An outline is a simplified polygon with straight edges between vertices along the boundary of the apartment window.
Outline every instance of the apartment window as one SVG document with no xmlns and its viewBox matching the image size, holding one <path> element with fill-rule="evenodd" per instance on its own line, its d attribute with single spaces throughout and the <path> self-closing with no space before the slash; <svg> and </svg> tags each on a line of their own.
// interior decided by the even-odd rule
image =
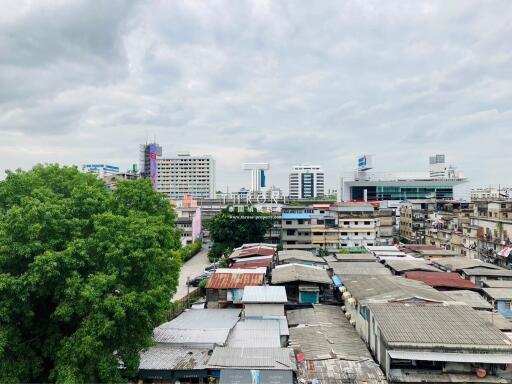
<svg viewBox="0 0 512 384">
<path fill-rule="evenodd" d="M 364 225 L 369 225 L 372 223 L 369 221 L 364 221 Z"/>
<path fill-rule="evenodd" d="M 286 223 L 287 225 L 291 225 L 292 223 L 292 221 L 291 220 L 287 220 Z"/>
<path fill-rule="evenodd" d="M 351 223 L 348 221 L 344 221 L 344 225 L 348 225 Z"/>
<path fill-rule="evenodd" d="M 304 220 L 303 219 L 299 219 L 298 222 L 298 224 L 304 224 Z"/>
<path fill-rule="evenodd" d="M 370 236 L 372 234 L 369 232 L 367 232 L 367 236 Z"/>
<path fill-rule="evenodd" d="M 511 311 L 512 309 L 512 303 L 510 302 L 505 302 L 504 305 L 506 311 Z"/>
<path fill-rule="evenodd" d="M 289 230 L 291 229 L 287 230 L 287 235 L 291 236 L 295 234 L 295 230 Z"/>
<path fill-rule="evenodd" d="M 347 236 L 347 232 L 341 232 L 340 235 L 343 236 Z"/>
<path fill-rule="evenodd" d="M 355 220 L 354 225 L 359 225 L 359 223 L 360 222 L 356 221 Z"/>
</svg>

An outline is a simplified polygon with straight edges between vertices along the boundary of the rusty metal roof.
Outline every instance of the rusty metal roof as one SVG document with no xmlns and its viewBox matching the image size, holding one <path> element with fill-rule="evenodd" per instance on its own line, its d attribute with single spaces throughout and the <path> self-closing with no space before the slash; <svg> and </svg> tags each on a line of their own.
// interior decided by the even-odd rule
<svg viewBox="0 0 512 384">
<path fill-rule="evenodd" d="M 255 260 L 249 259 L 246 261 L 244 261 L 233 264 L 230 268 L 235 269 L 240 269 L 259 268 L 263 267 L 267 268 L 271 268 L 272 264 L 272 259 L 261 259 Z"/>
<path fill-rule="evenodd" d="M 424 283 L 433 287 L 457 288 L 460 289 L 477 289 L 477 286 L 470 281 L 462 278 L 458 273 L 452 272 L 405 272 L 405 276 L 406 278 L 424 282 Z"/>
<path fill-rule="evenodd" d="M 211 275 L 206 286 L 206 289 L 234 289 L 243 288 L 246 286 L 254 286 L 263 285 L 265 277 L 265 273 L 224 273 L 216 272 Z"/>
<path fill-rule="evenodd" d="M 241 258 L 255 256 L 271 256 L 275 255 L 275 248 L 267 246 L 253 246 L 255 247 L 250 247 L 242 249 L 235 249 L 229 258 Z"/>
</svg>

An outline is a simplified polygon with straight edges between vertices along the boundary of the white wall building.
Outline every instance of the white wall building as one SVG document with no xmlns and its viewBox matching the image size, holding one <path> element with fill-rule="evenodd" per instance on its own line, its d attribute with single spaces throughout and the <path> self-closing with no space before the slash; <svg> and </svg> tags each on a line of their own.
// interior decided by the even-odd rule
<svg viewBox="0 0 512 384">
<path fill-rule="evenodd" d="M 191 156 L 190 153 L 179 153 L 176 157 L 159 159 L 157 161 L 157 191 L 164 193 L 172 200 L 182 199 L 186 195 L 190 195 L 194 198 L 214 198 L 215 194 L 215 161 L 213 157 L 209 155 Z"/>
<path fill-rule="evenodd" d="M 325 181 L 323 169 L 319 166 L 315 165 L 300 165 L 298 166 L 294 166 L 289 176 L 289 195 L 290 199 L 298 199 L 322 197 L 325 193 L 324 192 Z"/>
</svg>

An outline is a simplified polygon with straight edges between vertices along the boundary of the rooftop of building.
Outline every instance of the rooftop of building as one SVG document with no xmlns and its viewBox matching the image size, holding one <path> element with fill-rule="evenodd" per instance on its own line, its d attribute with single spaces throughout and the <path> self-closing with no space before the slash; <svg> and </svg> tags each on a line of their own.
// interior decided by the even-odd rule
<svg viewBox="0 0 512 384">
<path fill-rule="evenodd" d="M 444 293 L 452 299 L 457 302 L 461 302 L 475 309 L 493 309 L 492 305 L 488 302 L 477 292 L 469 290 L 453 290 L 444 292 Z"/>
<path fill-rule="evenodd" d="M 439 272 L 439 269 L 429 264 L 423 259 L 406 260 L 394 259 L 386 259 L 385 264 L 392 270 L 399 273 L 413 271 L 426 271 Z"/>
<path fill-rule="evenodd" d="M 256 268 L 254 269 L 227 269 L 227 273 L 225 269 L 217 269 L 209 278 L 205 289 L 239 289 L 248 286 L 261 285 L 265 282 L 266 268 Z"/>
<path fill-rule="evenodd" d="M 512 281 L 510 280 L 483 280 L 482 283 L 484 287 L 493 288 L 512 288 Z"/>
<path fill-rule="evenodd" d="M 437 288 L 445 288 L 468 289 L 476 289 L 478 288 L 475 284 L 470 281 L 463 278 L 457 273 L 453 272 L 432 272 L 414 271 L 409 272 L 405 272 L 405 278 L 414 280 L 421 281 L 430 286 Z"/>
<path fill-rule="evenodd" d="M 463 269 L 462 271 L 465 275 L 470 276 L 491 276 L 508 277 L 512 277 L 512 270 L 500 269 L 477 268 L 472 268 L 474 269 Z"/>
<path fill-rule="evenodd" d="M 476 311 L 476 313 L 488 323 L 496 327 L 502 331 L 507 332 L 512 331 L 512 322 L 499 313 L 491 311 Z"/>
<path fill-rule="evenodd" d="M 314 255 L 311 251 L 299 250 L 283 250 L 278 252 L 278 259 L 280 263 L 290 260 L 298 260 L 308 262 L 321 263 L 325 263 L 324 259 L 318 256 Z"/>
<path fill-rule="evenodd" d="M 377 259 L 373 254 L 367 253 L 351 253 L 345 254 L 339 253 L 334 256 L 335 260 L 339 261 L 354 262 L 373 262 L 377 261 Z"/>
<path fill-rule="evenodd" d="M 254 258 L 242 259 L 242 261 L 238 261 L 231 265 L 230 269 L 244 269 L 267 268 L 271 268 L 273 263 L 273 260 L 271 256 L 268 258 Z"/>
<path fill-rule="evenodd" d="M 344 285 L 353 298 L 359 301 L 363 301 L 367 302 L 374 301 L 391 301 L 415 299 L 430 301 L 442 302 L 451 300 L 448 296 L 421 282 L 413 280 L 409 280 L 402 277 L 396 276 L 362 275 L 353 275 L 344 277 L 343 282 Z"/>
<path fill-rule="evenodd" d="M 479 268 L 498 269 L 502 269 L 502 268 L 493 264 L 483 262 L 477 259 L 470 259 L 466 257 L 454 257 L 447 259 L 440 259 L 432 261 L 432 264 L 439 267 L 444 270 L 455 271 L 460 271 L 464 269 Z"/>
<path fill-rule="evenodd" d="M 391 272 L 380 263 L 374 261 L 366 262 L 339 261 L 335 262 L 328 262 L 329 269 L 332 269 L 334 274 L 342 277 L 349 275 L 391 275 Z"/>
<path fill-rule="evenodd" d="M 211 369 L 220 369 L 224 368 L 233 369 L 249 369 L 272 370 L 281 370 L 296 371 L 296 365 L 292 350 L 288 348 L 274 348 L 270 347 L 262 348 L 243 348 L 217 347 L 214 351 L 207 366 Z"/>
<path fill-rule="evenodd" d="M 266 245 L 259 245 L 255 246 L 251 246 L 238 249 L 234 250 L 229 257 L 230 259 L 237 258 L 243 258 L 255 256 L 270 256 L 274 255 L 276 251 L 275 247 L 271 247 Z"/>
<path fill-rule="evenodd" d="M 279 284 L 293 282 L 303 282 L 323 284 L 333 284 L 326 270 L 322 268 L 315 267 L 298 264 L 286 264 L 277 266 L 272 271 L 272 284 Z"/>
<path fill-rule="evenodd" d="M 483 288 L 483 292 L 489 297 L 494 300 L 512 300 L 512 288 Z"/>
<path fill-rule="evenodd" d="M 256 319 L 250 318 L 238 322 L 232 330 L 227 341 L 226 346 L 232 348 L 249 348 L 266 347 L 279 348 L 281 347 L 280 336 L 280 329 L 279 320 L 275 319 Z"/>
<path fill-rule="evenodd" d="M 281 286 L 249 286 L 244 289 L 242 300 L 243 303 L 284 303 L 288 302 L 287 301 L 287 297 L 285 287 Z"/>
<path fill-rule="evenodd" d="M 211 350 L 203 348 L 194 348 L 183 346 L 177 346 L 169 344 L 157 344 L 141 354 L 139 368 L 142 371 L 147 370 L 151 371 L 160 370 L 201 370 L 206 368 L 210 356 Z"/>
<path fill-rule="evenodd" d="M 436 304 L 422 305 L 395 303 L 376 303 L 367 305 L 380 328 L 382 337 L 391 348 L 446 349 L 461 351 L 483 351 L 487 352 L 498 351 L 512 352 L 512 341 L 505 336 L 499 329 L 490 325 L 482 318 L 471 307 L 463 305 L 450 305 Z"/>
</svg>

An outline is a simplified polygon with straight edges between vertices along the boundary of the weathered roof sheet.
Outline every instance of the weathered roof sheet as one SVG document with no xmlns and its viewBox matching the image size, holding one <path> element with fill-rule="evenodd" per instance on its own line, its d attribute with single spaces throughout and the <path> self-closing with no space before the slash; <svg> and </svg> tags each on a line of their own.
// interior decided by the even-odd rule
<svg viewBox="0 0 512 384">
<path fill-rule="evenodd" d="M 209 344 L 214 344 L 223 345 L 227 340 L 230 330 L 229 328 L 221 329 L 179 329 L 163 328 L 157 327 L 153 332 L 153 337 L 156 342 L 161 343 L 180 345 Z"/>
<path fill-rule="evenodd" d="M 344 285 L 354 298 L 359 301 L 386 301 L 401 300 L 414 297 L 424 299 L 430 301 L 451 301 L 451 298 L 429 286 L 421 282 L 413 280 L 409 280 L 398 276 L 384 276 L 362 275 L 350 275 L 343 278 Z"/>
<path fill-rule="evenodd" d="M 460 254 L 455 251 L 449 250 L 441 250 L 443 249 L 435 250 L 431 250 L 421 249 L 423 250 L 419 250 L 416 252 L 425 257 L 434 257 L 438 256 L 445 257 L 456 257 Z"/>
<path fill-rule="evenodd" d="M 341 360 L 332 358 L 323 360 L 311 360 L 306 364 L 300 364 L 298 367 L 297 377 L 301 383 L 303 379 L 308 383 L 326 384 L 343 383 L 378 384 L 383 384 L 387 383 L 386 377 L 381 370 L 378 364 L 371 359 L 366 359 L 358 361 Z"/>
<path fill-rule="evenodd" d="M 489 263 L 485 263 L 477 259 L 470 259 L 466 257 L 452 257 L 448 259 L 440 259 L 432 261 L 432 264 L 439 267 L 444 270 L 453 271 L 460 271 L 464 269 L 478 268 L 499 269 L 503 269 L 495 265 Z"/>
<path fill-rule="evenodd" d="M 233 264 L 230 268 L 233 269 L 244 269 L 265 268 L 271 268 L 272 266 L 272 262 L 273 262 L 272 258 L 267 259 L 263 259 L 253 260 L 253 258 L 249 258 L 245 261 L 237 262 Z"/>
<path fill-rule="evenodd" d="M 255 246 L 250 246 L 245 248 L 241 248 L 235 249 L 229 257 L 230 258 L 242 258 L 254 256 L 267 256 L 275 254 L 275 247 L 268 246 L 264 245 L 259 245 Z"/>
<path fill-rule="evenodd" d="M 462 271 L 465 275 L 470 276 L 492 276 L 507 277 L 511 277 L 512 279 L 512 270 L 499 269 L 499 270 L 495 269 L 481 268 L 474 268 L 470 269 L 463 269 Z"/>
<path fill-rule="evenodd" d="M 483 290 L 487 296 L 488 296 L 492 299 L 497 300 L 512 300 L 512 288 L 483 288 Z"/>
<path fill-rule="evenodd" d="M 357 262 L 376 262 L 377 258 L 372 254 L 366 253 L 354 253 L 352 254 L 336 254 L 335 257 L 336 260 L 332 260 L 334 261 Z"/>
<path fill-rule="evenodd" d="M 482 281 L 484 287 L 495 288 L 512 288 L 512 280 L 486 280 Z"/>
<path fill-rule="evenodd" d="M 242 321 L 238 322 L 233 329 L 227 341 L 227 346 L 233 348 L 246 348 L 269 347 L 281 348 L 280 337 L 280 329 L 279 320 L 265 319 L 257 319 L 249 318 Z"/>
<path fill-rule="evenodd" d="M 471 307 L 463 305 L 447 305 L 437 304 L 421 305 L 394 303 L 367 304 L 381 331 L 381 335 L 391 347 L 410 347 L 430 349 L 447 349 L 461 351 L 462 348 L 466 351 L 484 350 L 491 351 L 496 350 L 512 352 L 512 342 L 501 331 L 485 322 Z"/>
<path fill-rule="evenodd" d="M 414 272 L 405 272 L 405 278 L 410 279 L 421 281 L 430 286 L 435 287 L 453 288 L 464 289 L 477 289 L 476 285 L 470 281 L 463 278 L 457 273 L 451 272 L 424 272 L 420 271 L 418 272 L 412 271 Z"/>
<path fill-rule="evenodd" d="M 316 256 L 310 251 L 298 250 L 284 250 L 278 252 L 278 259 L 280 263 L 286 262 L 293 259 L 302 261 L 320 263 L 325 263 L 325 261 L 322 257 Z"/>
<path fill-rule="evenodd" d="M 502 331 L 512 331 L 512 322 L 499 313 L 490 311 L 476 311 L 476 313 L 488 323 L 496 327 Z"/>
<path fill-rule="evenodd" d="M 284 265 L 276 266 L 272 271 L 272 284 L 278 284 L 290 282 L 307 282 L 323 284 L 333 284 L 326 270 L 322 268 L 319 268 L 297 264 L 286 264 Z"/>
<path fill-rule="evenodd" d="M 139 366 L 139 370 L 196 370 L 205 369 L 209 359 L 209 349 L 196 348 L 192 348 L 181 346 L 176 346 L 165 344 L 158 344 L 152 347 L 147 351 L 142 353 Z"/>
<path fill-rule="evenodd" d="M 427 264 L 425 260 L 421 259 L 409 260 L 400 260 L 392 259 L 390 260 L 386 260 L 385 263 L 390 269 L 395 271 L 399 273 L 409 271 L 432 271 L 439 272 L 439 269 L 431 265 Z"/>
<path fill-rule="evenodd" d="M 162 324 L 157 328 L 188 329 L 212 329 L 219 328 L 223 329 L 228 328 L 230 329 L 238 322 L 241 309 L 237 308 L 227 308 L 225 309 L 195 309 L 187 310 L 171 321 Z"/>
<path fill-rule="evenodd" d="M 395 246 L 367 246 L 366 248 L 371 252 L 383 251 L 386 252 L 402 252 Z"/>
<path fill-rule="evenodd" d="M 443 292 L 455 301 L 462 302 L 471 307 L 475 309 L 493 309 L 492 305 L 488 302 L 477 292 L 469 290 L 454 290 L 450 291 Z"/>
<path fill-rule="evenodd" d="M 264 282 L 266 271 L 265 267 L 263 272 L 261 272 L 256 269 L 235 269 L 229 270 L 234 272 L 239 271 L 245 271 L 242 273 L 230 273 L 217 271 L 211 275 L 206 286 L 206 289 L 239 289 L 247 286 L 262 285 Z"/>
<path fill-rule="evenodd" d="M 287 297 L 285 287 L 281 286 L 249 286 L 244 289 L 242 300 L 243 303 L 287 303 Z"/>
<path fill-rule="evenodd" d="M 368 274 L 369 275 L 391 275 L 391 272 L 380 263 L 376 262 L 329 262 L 328 265 L 333 271 L 334 274 L 340 276 L 351 275 L 355 274 L 360 275 Z"/>
<path fill-rule="evenodd" d="M 252 368 L 266 370 L 296 370 L 296 363 L 291 349 L 287 348 L 241 348 L 217 347 L 214 351 L 209 361 L 208 365 L 210 369 L 231 368 L 251 369 Z"/>
</svg>

